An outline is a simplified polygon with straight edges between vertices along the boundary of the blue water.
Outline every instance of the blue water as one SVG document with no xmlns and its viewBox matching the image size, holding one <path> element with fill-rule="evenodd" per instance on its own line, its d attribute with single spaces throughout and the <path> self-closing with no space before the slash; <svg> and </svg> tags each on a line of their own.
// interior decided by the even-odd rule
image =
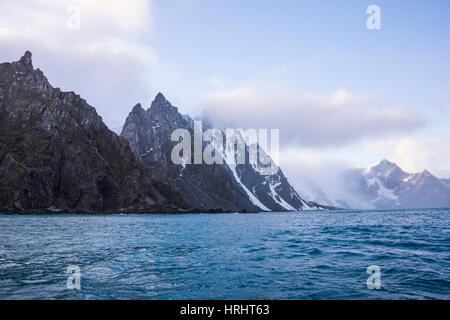
<svg viewBox="0 0 450 320">
<path fill-rule="evenodd" d="M 308 212 L 288 213 L 177 215 L 82 215 L 0 216 L 0 299 L 450 299 L 450 209 L 430 210 Z M 81 271 L 81 290 L 69 290 L 66 286 L 66 268 L 70 265 L 78 265 Z M 381 270 L 381 290 L 369 290 L 366 285 L 367 276 L 366 270 L 369 265 L 378 265 Z"/>
</svg>

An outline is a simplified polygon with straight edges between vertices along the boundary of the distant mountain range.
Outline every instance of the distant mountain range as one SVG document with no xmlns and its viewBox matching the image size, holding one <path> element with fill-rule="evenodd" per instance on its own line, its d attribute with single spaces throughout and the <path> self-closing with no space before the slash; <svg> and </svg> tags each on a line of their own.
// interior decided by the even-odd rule
<svg viewBox="0 0 450 320">
<path fill-rule="evenodd" d="M 327 192 L 313 183 L 309 183 L 307 193 L 310 198 L 326 204 L 346 208 L 377 209 L 416 208 L 427 208 L 450 207 L 450 179 L 439 179 L 426 170 L 419 173 L 408 173 L 404 171 L 396 164 L 387 160 L 383 160 L 366 168 L 353 168 L 346 170 L 343 174 L 342 178 L 345 182 L 345 189 Z"/>
</svg>

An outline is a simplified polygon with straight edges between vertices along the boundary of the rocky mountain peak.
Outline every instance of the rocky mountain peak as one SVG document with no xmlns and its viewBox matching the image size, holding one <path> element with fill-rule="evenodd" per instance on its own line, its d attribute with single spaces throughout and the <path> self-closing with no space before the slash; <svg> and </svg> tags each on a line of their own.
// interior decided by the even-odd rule
<svg viewBox="0 0 450 320">
<path fill-rule="evenodd" d="M 32 60 L 32 53 L 30 51 L 26 51 L 19 61 L 22 64 L 26 67 L 30 69 L 33 69 Z"/>
<path fill-rule="evenodd" d="M 159 91 L 155 98 L 155 101 L 164 103 L 165 102 L 167 101 L 164 95 L 160 92 Z"/>
<path fill-rule="evenodd" d="M 130 147 L 136 155 L 150 170 L 158 179 L 169 182 L 170 186 L 179 191 L 187 203 L 202 210 L 219 209 L 219 211 L 273 211 L 320 209 L 325 209 L 317 204 L 304 201 L 292 187 L 280 169 L 275 175 L 267 176 L 261 173 L 263 167 L 261 163 L 255 164 L 230 164 L 226 162 L 210 165 L 193 165 L 186 163 L 175 165 L 171 160 L 171 152 L 175 143 L 171 141 L 171 135 L 174 129 L 186 129 L 193 135 L 194 120 L 188 115 L 183 115 L 159 92 L 147 112 L 147 118 L 136 116 L 134 109 L 125 123 L 121 136 L 128 140 Z M 204 131 L 212 126 L 202 118 Z M 248 159 L 249 147 L 246 145 L 245 154 Z M 208 143 L 204 140 L 203 147 L 207 147 Z"/>
<path fill-rule="evenodd" d="M 163 94 L 159 92 L 155 97 L 150 107 L 150 108 L 157 107 L 163 107 L 168 108 L 172 107 L 171 103 L 165 98 Z"/>
<path fill-rule="evenodd" d="M 383 169 L 390 168 L 396 166 L 396 164 L 385 159 L 384 159 L 375 164 L 376 165 L 371 166 L 371 169 Z"/>
<path fill-rule="evenodd" d="M 375 164 L 368 167 L 364 172 L 365 176 L 370 177 L 375 177 L 381 181 L 385 185 L 389 188 L 393 188 L 397 185 L 404 179 L 409 175 L 406 173 L 396 164 L 385 159 L 384 159 L 379 162 Z"/>
<path fill-rule="evenodd" d="M 137 103 L 134 107 L 133 106 L 132 113 L 140 115 L 145 114 L 146 111 L 145 111 L 140 103 Z"/>
<path fill-rule="evenodd" d="M 159 92 L 156 96 L 151 105 L 148 111 L 151 113 L 160 113 L 158 114 L 167 113 L 178 113 L 178 108 L 174 107 L 164 96 L 163 94 Z"/>
<path fill-rule="evenodd" d="M 27 90 L 32 90 L 38 92 L 43 96 L 49 96 L 56 92 L 51 86 L 48 80 L 44 74 L 40 69 L 34 69 L 32 62 L 32 54 L 30 51 L 26 51 L 22 57 L 18 61 L 1 63 L 0 66 L 0 71 L 2 74 L 1 83 L 6 85 L 10 84 L 12 89 L 22 90 L 20 88 Z"/>
<path fill-rule="evenodd" d="M 404 173 L 403 170 L 394 163 L 389 161 L 385 159 L 383 159 L 377 163 L 372 165 L 367 168 L 366 173 L 369 173 L 377 175 L 388 176 L 394 174 L 400 174 Z"/>
</svg>

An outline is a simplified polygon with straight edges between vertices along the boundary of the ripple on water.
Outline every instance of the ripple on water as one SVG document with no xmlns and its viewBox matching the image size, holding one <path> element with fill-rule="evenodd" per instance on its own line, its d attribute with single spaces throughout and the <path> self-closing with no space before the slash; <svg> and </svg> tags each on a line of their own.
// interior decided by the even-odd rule
<svg viewBox="0 0 450 320">
<path fill-rule="evenodd" d="M 450 209 L 417 210 L 312 212 L 284 213 L 267 213 L 256 215 L 167 215 L 55 216 L 0 216 L 0 299 L 296 299 L 448 299 L 450 290 L 450 254 Z M 82 291 L 68 291 L 65 285 L 67 278 L 65 271 L 68 265 L 78 265 L 82 273 Z M 366 270 L 369 265 L 380 265 L 382 276 L 382 290 L 368 290 L 365 283 L 368 276 Z"/>
</svg>

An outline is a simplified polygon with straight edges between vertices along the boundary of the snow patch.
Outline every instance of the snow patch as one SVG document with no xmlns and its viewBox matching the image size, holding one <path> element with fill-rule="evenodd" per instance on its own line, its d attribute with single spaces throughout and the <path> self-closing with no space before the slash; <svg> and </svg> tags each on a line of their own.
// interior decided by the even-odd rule
<svg viewBox="0 0 450 320">
<path fill-rule="evenodd" d="M 296 211 L 296 209 L 290 205 L 280 196 L 279 196 L 275 190 L 275 188 L 281 184 L 281 182 L 279 182 L 275 184 L 269 183 L 270 193 L 271 196 L 274 200 L 277 203 L 285 209 L 291 211 Z"/>
<path fill-rule="evenodd" d="M 378 196 L 377 200 L 378 200 L 384 197 L 385 198 L 386 198 L 397 201 L 398 200 L 398 196 L 395 195 L 394 190 L 386 188 L 377 177 L 369 177 L 371 178 L 367 178 L 367 180 L 370 186 L 373 185 L 378 185 Z"/>
<path fill-rule="evenodd" d="M 255 195 L 250 192 L 247 187 L 243 184 L 236 171 L 236 165 L 231 164 L 227 164 L 237 182 L 241 187 L 247 194 L 249 198 L 250 201 L 256 206 L 260 208 L 265 211 L 272 211 L 264 205 Z"/>
</svg>

